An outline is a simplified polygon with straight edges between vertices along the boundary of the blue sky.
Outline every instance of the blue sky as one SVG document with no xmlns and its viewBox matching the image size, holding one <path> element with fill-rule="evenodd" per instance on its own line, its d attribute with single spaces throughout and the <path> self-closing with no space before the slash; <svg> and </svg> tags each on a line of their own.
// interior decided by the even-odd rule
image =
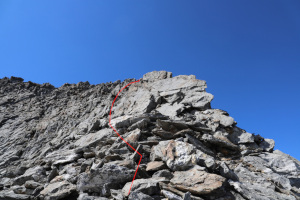
<svg viewBox="0 0 300 200">
<path fill-rule="evenodd" d="M 133 0 L 120 1 L 88 0 L 51 0 L 46 1 L 34 0 L 18 1 L 0 0 L 0 77 L 20 76 L 29 81 L 40 83 L 49 82 L 58 87 L 65 83 L 76 83 L 80 81 L 88 81 L 93 84 L 130 78 L 140 79 L 144 73 L 155 70 L 165 70 L 173 72 L 173 75 L 188 74 L 195 74 L 198 79 L 206 80 L 208 85 L 207 91 L 214 94 L 215 98 L 211 107 L 226 110 L 237 121 L 239 126 L 249 132 L 261 135 L 275 140 L 277 149 L 300 159 L 299 141 L 300 107 L 300 1 L 296 0 L 253 0 L 249 1 L 235 0 L 191 0 L 187 1 L 177 0 L 153 0 L 149 1 Z"/>
</svg>

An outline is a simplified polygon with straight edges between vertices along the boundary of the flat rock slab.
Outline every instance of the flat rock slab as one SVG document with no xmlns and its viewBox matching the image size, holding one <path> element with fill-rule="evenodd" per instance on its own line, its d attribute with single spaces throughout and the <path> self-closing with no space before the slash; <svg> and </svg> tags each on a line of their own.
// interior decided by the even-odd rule
<svg viewBox="0 0 300 200">
<path fill-rule="evenodd" d="M 168 181 L 164 178 L 150 178 L 148 179 L 135 179 L 131 188 L 131 193 L 134 192 L 141 192 L 145 194 L 150 195 L 159 194 L 159 187 L 158 183 Z M 126 183 L 122 190 L 122 193 L 124 197 L 127 197 L 130 189 L 131 183 L 132 182 L 127 182 L 129 183 Z"/>
<path fill-rule="evenodd" d="M 157 171 L 163 169 L 167 168 L 166 167 L 165 163 L 162 161 L 152 161 L 154 162 L 149 162 L 147 165 L 146 171 Z"/>
<path fill-rule="evenodd" d="M 3 190 L 5 191 L 0 191 L 0 200 L 30 200 L 30 196 L 29 195 L 21 194 L 16 194 L 12 191 L 11 191 Z"/>
<path fill-rule="evenodd" d="M 174 172 L 174 176 L 170 181 L 174 186 L 176 188 L 183 191 L 188 191 L 196 195 L 204 195 L 209 194 L 214 192 L 222 187 L 226 179 L 223 177 L 215 174 L 211 174 L 196 168 L 194 168 L 187 171 L 178 171 Z"/>
</svg>

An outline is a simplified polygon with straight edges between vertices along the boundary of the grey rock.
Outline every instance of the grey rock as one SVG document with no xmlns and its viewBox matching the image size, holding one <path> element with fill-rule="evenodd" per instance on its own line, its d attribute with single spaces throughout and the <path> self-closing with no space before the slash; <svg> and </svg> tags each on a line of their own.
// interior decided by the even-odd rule
<svg viewBox="0 0 300 200">
<path fill-rule="evenodd" d="M 30 196 L 25 194 L 16 194 L 12 191 L 5 190 L 1 191 L 0 192 L 0 200 L 30 200 Z"/>
<path fill-rule="evenodd" d="M 124 197 L 127 197 L 129 192 L 129 189 L 131 194 L 132 191 L 133 192 L 140 192 L 149 195 L 159 194 L 159 187 L 158 183 L 160 182 L 164 182 L 165 180 L 164 178 L 160 178 L 154 179 L 155 178 L 152 178 L 148 179 L 135 179 L 133 184 L 131 188 L 131 191 L 130 188 L 130 187 L 132 183 L 130 182 L 126 183 L 122 190 L 122 193 Z"/>
<path fill-rule="evenodd" d="M 253 134 L 251 134 L 237 127 L 234 127 L 233 129 L 233 133 L 229 135 L 229 137 L 228 138 L 235 144 L 249 143 L 253 143 L 254 142 L 254 138 Z"/>
<path fill-rule="evenodd" d="M 224 177 L 232 180 L 238 180 L 238 176 L 230 169 L 224 161 L 222 161 L 219 166 L 220 170 L 220 174 Z"/>
<path fill-rule="evenodd" d="M 154 81 L 170 78 L 172 78 L 172 74 L 171 72 L 163 71 L 152 71 L 154 72 L 145 73 L 147 74 L 143 75 L 143 80 L 148 81 Z"/>
<path fill-rule="evenodd" d="M 167 179 L 172 179 L 173 177 L 172 171 L 171 173 L 169 170 L 165 169 L 164 170 L 160 170 L 154 173 L 152 177 L 155 178 L 161 177 L 165 177 Z"/>
<path fill-rule="evenodd" d="M 77 199 L 78 200 L 108 200 L 108 198 L 103 197 L 91 196 L 85 193 L 81 193 Z"/>
<path fill-rule="evenodd" d="M 147 165 L 146 171 L 157 171 L 163 169 L 167 168 L 166 167 L 165 163 L 161 161 L 151 161 L 153 162 L 149 162 Z"/>
<path fill-rule="evenodd" d="M 271 139 L 264 139 L 259 145 L 259 147 L 263 149 L 265 151 L 269 152 L 273 151 L 273 150 L 275 146 L 275 141 Z"/>
<path fill-rule="evenodd" d="M 15 185 L 17 186 L 12 186 L 11 188 L 14 192 L 16 194 L 26 194 L 26 188 L 23 186 L 19 186 Z"/>
<path fill-rule="evenodd" d="M 163 190 L 161 191 L 162 193 L 167 199 L 172 200 L 183 200 L 181 197 L 171 192 L 166 190 Z"/>
<path fill-rule="evenodd" d="M 49 176 L 48 174 L 47 181 L 49 182 L 58 175 L 59 175 L 57 167 L 54 166 L 52 170 L 51 169 Z"/>
<path fill-rule="evenodd" d="M 36 167 L 28 169 L 24 174 L 20 176 L 13 179 L 13 181 L 12 185 L 23 185 L 26 181 L 31 180 L 39 181 L 45 174 L 45 172 L 44 168 L 40 166 L 36 166 Z"/>
<path fill-rule="evenodd" d="M 155 199 L 150 196 L 141 192 L 138 192 L 134 191 L 132 192 L 131 192 L 128 198 L 128 200 L 153 200 Z"/>
<path fill-rule="evenodd" d="M 217 138 L 211 135 L 207 134 L 203 134 L 201 139 L 214 145 L 218 145 L 218 146 L 234 150 L 239 150 L 239 147 L 228 140 L 229 139 L 223 138 Z"/>
<path fill-rule="evenodd" d="M 186 192 L 184 195 L 183 200 L 192 200 L 191 195 L 191 193 L 190 192 Z"/>
<path fill-rule="evenodd" d="M 42 184 L 39 183 L 34 181 L 26 181 L 24 185 L 26 189 L 27 188 L 30 189 L 34 189 L 42 185 Z"/>
<path fill-rule="evenodd" d="M 112 197 L 116 200 L 123 200 L 122 190 L 121 189 L 117 190 L 111 189 L 110 192 Z"/>
<path fill-rule="evenodd" d="M 151 155 L 151 159 L 152 161 L 159 160 L 164 160 L 169 168 L 174 171 L 177 170 L 183 170 L 188 168 L 196 164 L 197 164 L 198 159 L 198 155 L 196 153 L 196 149 L 191 145 L 190 144 L 178 141 L 171 140 L 169 141 L 163 141 L 161 142 L 152 149 Z"/>
<path fill-rule="evenodd" d="M 135 170 L 128 169 L 128 168 L 108 163 L 105 163 L 102 168 L 97 168 L 89 174 L 87 173 L 83 173 L 79 175 L 79 178 L 77 184 L 77 190 L 80 191 L 84 192 L 89 191 L 97 192 L 102 194 L 103 193 L 102 188 L 105 184 L 116 183 L 120 184 L 125 183 L 133 179 L 134 174 Z M 107 188 L 110 189 L 118 189 L 116 188 Z"/>
<path fill-rule="evenodd" d="M 218 200 L 233 199 L 300 199 L 300 162 L 288 155 L 274 149 L 274 141 L 258 135 L 254 135 L 236 126 L 234 119 L 225 111 L 211 108 L 210 104 L 214 96 L 206 92 L 206 82 L 198 79 L 193 75 L 183 75 L 172 77 L 170 72 L 160 71 L 147 73 L 142 79 L 119 92 L 123 87 L 136 80 L 130 79 L 93 85 L 86 82 L 75 84 L 65 84 L 58 88 L 48 84 L 38 84 L 15 77 L 0 79 L 0 199 L 95 199 L 164 199 L 163 194 L 170 199 L 214 199 Z M 130 197 L 122 195 L 127 193 L 141 156 L 120 139 L 110 126 L 114 127 L 120 135 L 143 155 L 133 186 L 133 190 Z M 112 103 L 118 93 L 118 96 L 111 111 L 111 121 L 109 124 L 109 116 Z"/>
<path fill-rule="evenodd" d="M 64 198 L 72 195 L 76 190 L 76 186 L 66 181 L 63 181 L 59 182 L 51 183 L 43 189 L 40 193 L 40 198 L 46 200 L 56 200 Z"/>
<path fill-rule="evenodd" d="M 193 168 L 187 171 L 178 171 L 174 172 L 174 176 L 171 180 L 170 182 L 178 189 L 184 191 L 188 191 L 196 195 L 203 195 L 213 193 L 217 193 L 218 190 L 222 188 L 225 182 L 225 178 L 215 174 L 210 174 L 204 171 L 200 170 L 199 171 L 197 168 Z"/>
</svg>

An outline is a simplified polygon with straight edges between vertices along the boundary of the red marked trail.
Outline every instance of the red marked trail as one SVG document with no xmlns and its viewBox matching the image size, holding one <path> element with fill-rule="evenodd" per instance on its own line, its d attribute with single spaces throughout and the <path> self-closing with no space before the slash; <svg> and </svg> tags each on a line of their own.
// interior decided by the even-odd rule
<svg viewBox="0 0 300 200">
<path fill-rule="evenodd" d="M 134 176 L 129 190 L 128 195 L 130 194 L 131 188 L 133 184 L 133 182 L 136 176 L 140 163 L 142 159 L 142 155 L 134 148 L 126 141 L 124 140 L 116 130 L 111 124 L 111 114 L 114 103 L 116 100 L 118 96 L 121 92 L 124 89 L 129 86 L 129 85 L 140 81 L 141 80 L 136 80 L 138 81 L 131 82 L 121 89 L 116 96 L 113 101 L 112 104 L 109 115 L 109 124 L 110 126 L 119 137 L 128 145 L 136 152 L 140 155 L 140 159 L 136 170 Z"/>
</svg>

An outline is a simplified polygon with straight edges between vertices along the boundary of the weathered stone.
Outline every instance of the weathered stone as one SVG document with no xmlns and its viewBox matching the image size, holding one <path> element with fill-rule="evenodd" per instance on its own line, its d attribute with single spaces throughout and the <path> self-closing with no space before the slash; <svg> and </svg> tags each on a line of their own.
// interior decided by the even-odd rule
<svg viewBox="0 0 300 200">
<path fill-rule="evenodd" d="M 76 191 L 76 186 L 66 181 L 63 181 L 59 182 L 51 183 L 40 192 L 41 198 L 45 200 L 55 200 L 62 199 L 66 197 L 73 196 L 73 193 L 77 192 Z M 75 197 L 77 195 L 75 194 L 74 194 Z"/>
<path fill-rule="evenodd" d="M 108 163 L 105 163 L 102 168 L 97 168 L 89 174 L 85 173 L 80 174 L 77 184 L 77 190 L 85 192 L 86 191 L 91 191 L 95 192 L 102 193 L 102 187 L 106 184 L 112 183 L 116 183 L 120 184 L 125 183 L 133 179 L 134 174 L 135 170 L 128 169 L 128 168 Z M 109 188 L 112 189 L 118 189 L 116 188 Z"/>
<path fill-rule="evenodd" d="M 154 81 L 170 78 L 172 78 L 172 74 L 171 72 L 163 71 L 152 71 L 154 72 L 145 73 L 147 74 L 143 75 L 143 80 L 148 81 Z"/>
<path fill-rule="evenodd" d="M 251 134 L 237 127 L 234 127 L 233 129 L 233 133 L 230 134 L 228 138 L 235 144 L 249 143 L 253 143 L 254 142 L 254 138 L 253 134 Z"/>
<path fill-rule="evenodd" d="M 218 189 L 222 188 L 225 182 L 225 178 L 215 174 L 210 174 L 204 171 L 201 171 L 196 168 L 194 168 L 187 171 L 178 171 L 174 172 L 174 176 L 171 180 L 170 182 L 178 189 L 184 191 L 188 191 L 196 195 L 203 195 L 213 193 L 217 191 Z"/>
<path fill-rule="evenodd" d="M 131 191 L 129 192 L 141 192 L 145 194 L 150 195 L 159 194 L 159 187 L 158 183 L 160 182 L 164 182 L 165 180 L 164 178 L 160 178 L 154 179 L 155 178 L 152 178 L 148 179 L 135 179 L 131 188 Z M 129 183 L 126 183 L 122 190 L 122 193 L 124 197 L 127 197 L 128 195 L 129 190 L 132 183 L 131 182 L 127 182 Z"/>
<path fill-rule="evenodd" d="M 154 178 L 161 177 L 165 177 L 167 179 L 172 179 L 173 177 L 172 171 L 171 173 L 169 170 L 165 169 L 163 170 L 161 170 L 154 173 L 152 177 Z"/>
<path fill-rule="evenodd" d="M 61 87 L 57 88 L 49 84 L 38 84 L 24 81 L 19 78 L 8 78 L 0 79 L 0 199 L 77 199 L 81 200 L 118 199 L 164 199 L 163 195 L 170 199 L 198 200 L 259 199 L 300 199 L 300 162 L 288 155 L 274 149 L 274 141 L 247 132 L 236 126 L 236 122 L 224 111 L 217 109 L 211 109 L 210 103 L 214 96 L 206 92 L 206 82 L 198 79 L 193 75 L 172 77 L 168 71 L 147 73 L 141 81 L 130 84 L 136 79 L 129 79 L 95 85 L 81 82 L 77 84 L 65 84 Z M 130 196 L 127 195 L 140 158 L 139 152 L 143 155 Z M 138 150 L 139 154 L 128 146 L 112 129 L 110 125 L 133 147 Z M 118 93 L 123 88 L 129 84 L 130 86 Z M 161 170 L 165 164 L 168 169 Z M 114 99 L 114 106 L 110 111 Z"/>
<path fill-rule="evenodd" d="M 236 174 L 230 169 L 224 161 L 222 161 L 219 166 L 220 170 L 220 174 L 224 177 L 232 180 L 238 180 L 238 178 Z"/>
<path fill-rule="evenodd" d="M 188 134 L 184 135 L 188 138 L 189 143 L 193 144 L 196 148 L 207 154 L 211 156 L 215 156 L 213 155 L 216 154 L 207 147 L 200 141 L 195 138 L 192 136 Z"/>
<path fill-rule="evenodd" d="M 14 185 L 16 186 L 12 186 L 11 188 L 14 192 L 16 194 L 26 194 L 26 188 L 24 186 L 20 186 Z"/>
<path fill-rule="evenodd" d="M 171 192 L 166 190 L 162 190 L 161 192 L 167 199 L 172 200 L 183 200 L 181 197 Z"/>
<path fill-rule="evenodd" d="M 2 191 L 0 191 L 0 200 L 30 200 L 30 196 L 29 195 L 21 194 L 16 194 L 12 191 L 4 190 Z"/>
<path fill-rule="evenodd" d="M 110 192 L 112 197 L 116 200 L 123 200 L 122 190 L 121 189 L 117 190 L 111 189 Z"/>
<path fill-rule="evenodd" d="M 42 185 L 42 184 L 39 183 L 34 181 L 26 181 L 25 183 L 25 187 L 29 189 L 34 189 Z"/>
<path fill-rule="evenodd" d="M 269 152 L 273 151 L 275 144 L 274 140 L 270 139 L 264 139 L 259 145 L 259 147 L 263 149 L 265 151 Z"/>
<path fill-rule="evenodd" d="M 109 199 L 104 197 L 90 196 L 89 195 L 85 193 L 81 193 L 78 198 L 77 200 L 109 200 Z"/>
<path fill-rule="evenodd" d="M 48 162 L 50 162 L 54 165 L 67 164 L 77 160 L 80 156 L 77 154 L 72 150 L 60 150 L 62 151 L 58 151 L 48 154 L 45 159 Z"/>
<path fill-rule="evenodd" d="M 36 166 L 36 167 L 28 169 L 23 175 L 18 177 L 14 179 L 12 184 L 15 185 L 23 185 L 26 181 L 31 180 L 39 181 L 44 175 L 45 177 L 45 172 L 44 168 L 40 166 Z"/>
<path fill-rule="evenodd" d="M 238 146 L 236 146 L 236 145 L 232 143 L 228 140 L 224 138 L 220 139 L 222 138 L 215 138 L 214 136 L 207 134 L 203 134 L 202 136 L 202 140 L 203 140 L 212 144 L 217 145 L 221 147 L 223 147 L 234 150 L 239 150 Z"/>
<path fill-rule="evenodd" d="M 125 142 L 126 141 L 130 144 L 131 144 L 138 141 L 141 134 L 140 130 L 138 129 L 134 129 L 136 130 L 131 131 L 129 135 L 125 138 Z"/>
<path fill-rule="evenodd" d="M 128 200 L 155 200 L 150 196 L 141 192 L 138 192 L 134 191 L 132 192 L 131 192 L 128 198 Z"/>
<path fill-rule="evenodd" d="M 174 171 L 179 170 L 184 170 L 189 168 L 199 163 L 199 164 L 204 165 L 209 168 L 213 167 L 214 165 L 214 159 L 210 156 L 209 156 L 198 150 L 192 145 L 188 143 L 180 141 L 168 140 L 170 141 L 161 141 L 158 145 L 153 147 L 151 152 L 150 159 L 153 161 L 157 160 L 157 161 L 161 160 L 165 161 L 167 166 L 172 170 Z"/>
<path fill-rule="evenodd" d="M 50 173 L 47 178 L 48 182 L 49 182 L 55 177 L 58 175 L 59 175 L 57 167 L 54 166 L 52 170 L 51 169 Z"/>
<path fill-rule="evenodd" d="M 167 168 L 166 167 L 165 163 L 161 161 L 151 161 L 153 162 L 149 162 L 147 165 L 146 171 L 157 171 L 163 169 Z"/>
</svg>

